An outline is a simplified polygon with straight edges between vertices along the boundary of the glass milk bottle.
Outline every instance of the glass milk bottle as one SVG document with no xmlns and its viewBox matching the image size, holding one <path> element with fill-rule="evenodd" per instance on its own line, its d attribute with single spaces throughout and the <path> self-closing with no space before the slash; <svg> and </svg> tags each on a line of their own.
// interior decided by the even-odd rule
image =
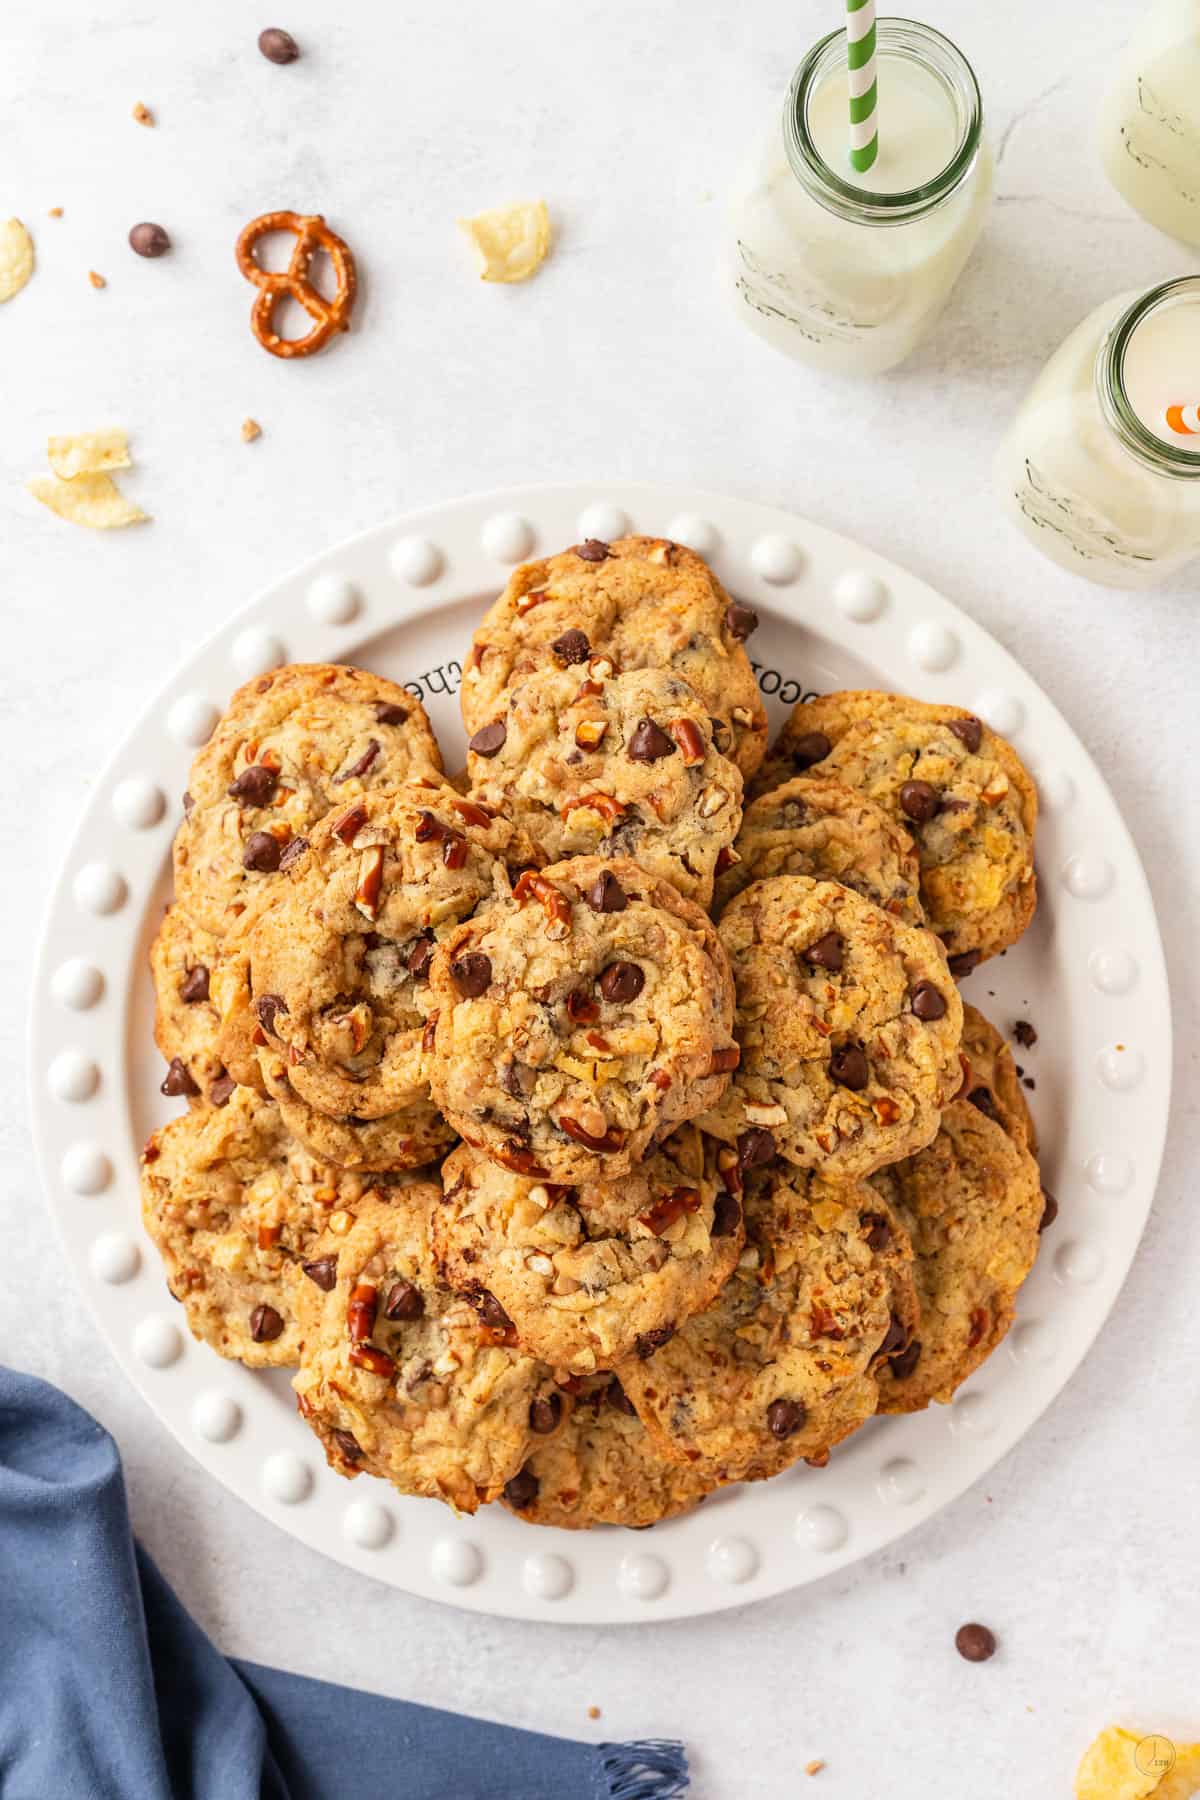
<svg viewBox="0 0 1200 1800">
<path fill-rule="evenodd" d="M 1191 245 L 1200 246 L 1200 0 L 1164 0 L 1147 8 L 1099 113 L 1100 150 L 1105 171 L 1122 197 L 1154 225 Z"/>
<path fill-rule="evenodd" d="M 1091 312 L 1054 354 L 1027 394 L 997 454 L 996 477 L 1005 510 L 1036 546 L 1057 563 L 1098 583 L 1132 589 L 1153 587 L 1200 553 L 1200 277 L 1187 277 L 1139 294 L 1122 294 Z"/>
<path fill-rule="evenodd" d="M 971 67 L 954 45 L 927 25 L 885 18 L 877 23 L 878 157 L 866 174 L 850 168 L 846 32 L 835 32 L 812 48 L 792 80 L 780 121 L 771 124 L 763 150 L 735 204 L 732 283 L 738 314 L 760 337 L 799 360 L 842 373 L 868 375 L 891 369 L 909 354 L 940 313 L 982 229 L 991 196 L 993 162 L 983 134 L 981 98 Z"/>
</svg>

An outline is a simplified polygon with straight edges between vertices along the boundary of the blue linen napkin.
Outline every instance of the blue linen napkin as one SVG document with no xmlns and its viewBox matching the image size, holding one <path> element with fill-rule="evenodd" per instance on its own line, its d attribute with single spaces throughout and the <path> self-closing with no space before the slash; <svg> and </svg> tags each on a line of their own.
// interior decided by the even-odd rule
<svg viewBox="0 0 1200 1800">
<path fill-rule="evenodd" d="M 670 1741 L 589 1745 L 505 1727 L 224 1658 L 191 1618 L 130 1530 L 120 1458 L 111 1436 L 72 1400 L 46 1382 L 0 1367 L 0 1792 L 6 1800 L 338 1800 L 347 1795 L 387 1795 L 389 1800 L 675 1800 L 689 1785 L 683 1745 Z"/>
</svg>

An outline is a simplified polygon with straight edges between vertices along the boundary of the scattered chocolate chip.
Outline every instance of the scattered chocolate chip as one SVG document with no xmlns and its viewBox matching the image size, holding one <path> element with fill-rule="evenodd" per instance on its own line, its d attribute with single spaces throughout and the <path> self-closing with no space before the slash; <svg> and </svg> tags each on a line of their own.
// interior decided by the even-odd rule
<svg viewBox="0 0 1200 1800">
<path fill-rule="evenodd" d="M 425 1302 L 419 1289 L 412 1282 L 401 1280 L 394 1283 L 387 1294 L 383 1309 L 385 1318 L 392 1321 L 412 1321 L 424 1316 Z"/>
<path fill-rule="evenodd" d="M 1012 1031 L 1016 1042 L 1024 1049 L 1032 1048 L 1038 1042 L 1038 1035 L 1036 1029 L 1030 1021 L 1021 1018 L 1013 1024 Z"/>
<path fill-rule="evenodd" d="M 140 222 L 132 227 L 128 235 L 128 240 L 132 249 L 140 256 L 147 258 L 158 258 L 170 249 L 170 238 L 165 229 L 159 224 L 150 222 Z"/>
<path fill-rule="evenodd" d="M 550 648 L 556 659 L 563 667 L 575 665 L 585 662 L 591 654 L 591 647 L 588 639 L 582 630 L 572 627 L 551 643 Z"/>
<path fill-rule="evenodd" d="M 429 965 L 435 949 L 435 938 L 424 935 L 417 939 L 409 949 L 406 960 L 407 971 L 417 980 L 424 979 L 427 975 Z"/>
<path fill-rule="evenodd" d="M 992 1091 L 983 1084 L 974 1088 L 968 1093 L 967 1098 L 974 1107 L 994 1122 L 1000 1123 L 1000 1117 Z"/>
<path fill-rule="evenodd" d="M 515 1330 L 511 1319 L 495 1296 L 488 1289 L 480 1289 L 472 1298 L 472 1303 L 483 1322 L 494 1330 L 502 1332 L 511 1332 Z"/>
<path fill-rule="evenodd" d="M 630 1400 L 618 1378 L 614 1375 L 610 1380 L 606 1393 L 607 1402 L 616 1410 L 629 1417 L 637 1417 L 636 1409 Z"/>
<path fill-rule="evenodd" d="M 228 796 L 255 807 L 261 807 L 268 803 L 278 784 L 278 777 L 275 771 L 262 764 L 255 764 L 248 767 L 239 774 L 227 789 Z"/>
<path fill-rule="evenodd" d="M 165 1078 L 161 1084 L 160 1091 L 163 1095 L 170 1097 L 193 1097 L 199 1094 L 200 1090 L 182 1059 L 177 1056 L 170 1060 Z"/>
<path fill-rule="evenodd" d="M 582 560 L 593 563 L 598 563 L 607 559 L 610 553 L 608 544 L 601 540 L 589 538 L 575 548 L 575 554 Z"/>
<path fill-rule="evenodd" d="M 759 616 L 753 608 L 740 602 L 734 601 L 727 608 L 725 616 L 725 626 L 731 637 L 740 642 L 746 640 L 759 626 Z"/>
<path fill-rule="evenodd" d="M 279 866 L 280 871 L 285 871 L 289 869 L 306 853 L 309 847 L 309 841 L 302 837 L 296 837 L 289 841 L 281 856 Z"/>
<path fill-rule="evenodd" d="M 902 811 L 915 822 L 925 823 L 932 819 L 939 810 L 940 798 L 936 790 L 927 782 L 920 780 L 910 780 L 903 783 L 899 792 L 899 800 Z"/>
<path fill-rule="evenodd" d="M 280 866 L 282 852 L 279 842 L 270 832 L 257 831 L 252 833 L 246 841 L 242 860 L 244 868 L 253 872 L 275 872 Z"/>
<path fill-rule="evenodd" d="M 772 1133 L 764 1127 L 752 1127 L 740 1134 L 737 1139 L 738 1167 L 743 1170 L 768 1165 L 776 1156 L 776 1144 Z"/>
<path fill-rule="evenodd" d="M 922 1347 L 919 1340 L 913 1340 L 905 1349 L 889 1358 L 891 1372 L 896 1379 L 903 1380 L 911 1376 L 919 1363 Z"/>
<path fill-rule="evenodd" d="M 481 727 L 469 740 L 468 747 L 471 752 L 486 758 L 494 757 L 505 744 L 507 736 L 507 728 L 504 720 L 495 720 Z"/>
<path fill-rule="evenodd" d="M 481 996 L 491 984 L 492 970 L 490 960 L 484 953 L 472 952 L 452 960 L 450 967 L 451 977 L 460 994 L 465 998 L 473 998 Z"/>
<path fill-rule="evenodd" d="M 331 1292 L 336 1284 L 337 1272 L 337 1255 L 329 1255 L 301 1263 L 302 1272 L 323 1292 Z"/>
<path fill-rule="evenodd" d="M 207 1001 L 209 997 L 209 986 L 210 974 L 206 965 L 196 964 L 188 970 L 179 988 L 180 997 L 187 1005 Z"/>
<path fill-rule="evenodd" d="M 741 1206 L 736 1196 L 722 1189 L 714 1199 L 713 1216 L 710 1236 L 713 1240 L 731 1236 L 736 1232 L 741 1219 Z"/>
<path fill-rule="evenodd" d="M 853 1091 L 861 1091 L 868 1085 L 870 1074 L 867 1058 L 861 1046 L 854 1044 L 845 1044 L 834 1049 L 829 1059 L 829 1075 L 834 1082 Z"/>
<path fill-rule="evenodd" d="M 227 1073 L 223 1072 L 214 1082 L 209 1092 L 210 1103 L 217 1108 L 223 1108 L 228 1102 L 236 1088 L 237 1082 Z"/>
<path fill-rule="evenodd" d="M 556 1430 L 562 1415 L 562 1398 L 558 1393 L 536 1398 L 531 1404 L 529 1410 L 529 1427 L 536 1435 L 547 1435 Z"/>
<path fill-rule="evenodd" d="M 277 65 L 286 65 L 296 60 L 300 54 L 299 47 L 290 33 L 280 28 L 267 28 L 260 33 L 257 41 L 260 52 L 268 60 Z"/>
<path fill-rule="evenodd" d="M 973 972 L 982 959 L 980 950 L 971 949 L 949 957 L 949 968 L 952 975 L 957 979 L 961 979 Z"/>
<path fill-rule="evenodd" d="M 1032 1091 L 1036 1089 L 1036 1080 L 1032 1077 L 1027 1076 L 1022 1078 L 1022 1085 L 1028 1090 Z"/>
<path fill-rule="evenodd" d="M 923 979 L 911 991 L 911 1010 L 916 1017 L 924 1022 L 933 1022 L 945 1017 L 947 1005 L 944 997 L 933 983 Z"/>
<path fill-rule="evenodd" d="M 618 959 L 607 966 L 600 975 L 598 985 L 605 1000 L 611 1003 L 627 1003 L 637 998 L 644 986 L 645 979 L 643 970 L 635 963 Z"/>
<path fill-rule="evenodd" d="M 254 1308 L 250 1316 L 250 1332 L 252 1340 L 256 1343 L 272 1341 L 280 1336 L 284 1329 L 284 1320 L 278 1311 L 269 1305 L 261 1304 Z"/>
<path fill-rule="evenodd" d="M 374 711 L 377 722 L 384 725 L 397 726 L 404 724 L 409 719 L 409 711 L 398 703 L 380 702 L 375 705 Z"/>
<path fill-rule="evenodd" d="M 341 1429 L 333 1429 L 329 1435 L 340 1451 L 344 1460 L 351 1463 L 355 1463 L 361 1460 L 364 1452 L 351 1432 Z"/>
<path fill-rule="evenodd" d="M 894 1369 L 895 1358 L 903 1351 L 909 1340 L 909 1334 L 903 1322 L 893 1313 L 890 1318 L 888 1328 L 880 1347 L 879 1354 L 893 1362 Z"/>
<path fill-rule="evenodd" d="M 627 897 L 617 878 L 610 871 L 606 870 L 601 872 L 591 887 L 584 892 L 583 898 L 592 909 L 600 913 L 614 913 L 624 911 L 628 905 Z"/>
<path fill-rule="evenodd" d="M 775 1438 L 783 1440 L 793 1435 L 804 1426 L 807 1418 L 807 1410 L 803 1403 L 785 1398 L 778 1398 L 770 1403 L 766 1411 L 767 1427 Z"/>
<path fill-rule="evenodd" d="M 649 763 L 659 760 L 676 751 L 677 747 L 672 738 L 649 718 L 643 717 L 637 725 L 629 741 L 626 752 L 628 759 L 636 762 Z"/>
<path fill-rule="evenodd" d="M 506 1483 L 503 1490 L 503 1496 L 510 1506 L 519 1509 L 527 1508 L 536 1500 L 539 1490 L 539 1480 L 528 1468 L 523 1468 Z"/>
<path fill-rule="evenodd" d="M 638 1336 L 635 1341 L 636 1354 L 640 1360 L 647 1360 L 674 1336 L 676 1328 L 672 1323 Z"/>
<path fill-rule="evenodd" d="M 352 765 L 335 776 L 333 784 L 338 785 L 352 779 L 360 778 L 368 773 L 379 755 L 381 747 L 378 740 L 371 738 L 360 756 Z"/>
<path fill-rule="evenodd" d="M 254 1003 L 254 1011 L 263 1029 L 271 1035 L 278 1035 L 275 1028 L 277 1016 L 281 1013 L 287 1015 L 289 1008 L 281 996 L 274 994 L 265 994 L 256 999 Z"/>
<path fill-rule="evenodd" d="M 963 744 L 969 752 L 974 753 L 978 751 L 981 745 L 983 728 L 980 720 L 973 716 L 949 721 L 949 729 Z"/>
<path fill-rule="evenodd" d="M 792 763 L 799 770 L 803 771 L 825 759 L 830 753 L 832 746 L 831 741 L 823 732 L 812 732 L 800 735 L 788 748 Z"/>
<path fill-rule="evenodd" d="M 891 1238 L 891 1230 L 890 1223 L 884 1215 L 870 1212 L 860 1215 L 860 1223 L 866 1231 L 866 1243 L 871 1250 L 878 1252 L 886 1248 Z"/>
<path fill-rule="evenodd" d="M 830 972 L 839 972 L 843 969 L 844 951 L 844 941 L 840 933 L 831 930 L 799 953 L 802 960 Z"/>
<path fill-rule="evenodd" d="M 973 1622 L 965 1624 L 959 1628 L 955 1636 L 955 1646 L 959 1653 L 965 1660 L 975 1663 L 983 1662 L 991 1658 L 997 1647 L 995 1637 L 991 1630 L 985 1626 Z"/>
<path fill-rule="evenodd" d="M 1048 1192 L 1043 1190 L 1044 1207 L 1039 1227 L 1039 1233 L 1046 1231 L 1056 1220 L 1059 1210 L 1059 1204 L 1056 1198 Z"/>
</svg>

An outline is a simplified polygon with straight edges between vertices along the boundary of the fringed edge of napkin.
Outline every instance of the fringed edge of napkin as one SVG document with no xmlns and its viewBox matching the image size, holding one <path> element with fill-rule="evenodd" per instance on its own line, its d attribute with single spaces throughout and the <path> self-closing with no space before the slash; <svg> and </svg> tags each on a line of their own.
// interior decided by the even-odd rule
<svg viewBox="0 0 1200 1800">
<path fill-rule="evenodd" d="M 597 1793 L 605 1800 L 676 1800 L 685 1793 L 691 1783 L 684 1744 L 677 1740 L 640 1740 L 621 1744 L 602 1744 L 598 1746 L 603 1787 Z"/>
</svg>

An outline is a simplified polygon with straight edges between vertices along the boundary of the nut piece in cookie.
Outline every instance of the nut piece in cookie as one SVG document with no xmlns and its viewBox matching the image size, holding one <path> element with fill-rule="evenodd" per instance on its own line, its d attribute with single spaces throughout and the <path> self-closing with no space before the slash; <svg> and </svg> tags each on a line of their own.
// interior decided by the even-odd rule
<svg viewBox="0 0 1200 1800">
<path fill-rule="evenodd" d="M 513 1320 L 522 1347 L 554 1367 L 578 1375 L 609 1368 L 710 1302 L 735 1265 L 742 1243 L 740 1209 L 705 1167 L 704 1145 L 696 1127 L 685 1124 L 624 1178 L 565 1188 L 515 1175 L 464 1144 L 443 1165 L 444 1200 L 434 1215 L 433 1247 L 451 1285 L 460 1290 L 487 1288 Z"/>
<path fill-rule="evenodd" d="M 713 743 L 717 731 L 704 705 L 681 678 L 663 669 L 639 668 L 616 674 L 606 655 L 563 667 L 547 647 L 544 667 L 501 695 L 501 710 L 472 736 L 468 763 L 474 798 L 508 809 L 536 846 L 541 863 L 554 863 L 579 854 L 628 855 L 650 874 L 671 882 L 685 897 L 708 906 L 719 856 L 732 842 L 740 820 L 741 774 Z"/>
<path fill-rule="evenodd" d="M 913 841 L 905 828 L 860 792 L 831 779 L 795 778 L 763 794 L 747 808 L 731 857 L 719 859 L 714 910 L 719 914 L 730 901 L 754 881 L 788 873 L 841 882 L 908 924 L 923 925 L 925 920 L 919 897 L 919 865 Z"/>
<path fill-rule="evenodd" d="M 581 857 L 520 876 L 511 898 L 484 909 L 440 944 L 429 969 L 435 1027 L 430 1075 L 433 1096 L 462 1138 L 503 1166 L 536 1181 L 570 1183 L 623 1177 L 670 1128 L 720 1100 L 738 1056 L 732 1037 L 733 993 L 727 962 L 714 926 L 700 909 L 626 859 Z"/>
<path fill-rule="evenodd" d="M 707 1310 L 695 1315 L 657 1349 L 617 1370 L 624 1388 L 661 1453 L 719 1481 L 768 1478 L 801 1458 L 821 1463 L 833 1446 L 874 1413 L 878 1399 L 873 1371 L 885 1343 L 906 1344 L 916 1321 L 911 1248 L 904 1230 L 873 1189 L 862 1183 L 831 1183 L 811 1174 L 776 1169 L 748 1175 L 742 1195 L 747 1243 L 733 1275 Z M 741 1182 L 735 1155 L 726 1153 L 726 1173 L 735 1190 Z"/>
<path fill-rule="evenodd" d="M 230 929 L 255 895 L 288 861 L 313 827 L 334 807 L 344 809 L 366 795 L 391 792 L 414 775 L 441 770 L 441 759 L 429 722 L 418 700 L 386 679 L 357 669 L 318 664 L 284 666 L 247 683 L 235 693 L 215 732 L 193 762 L 182 821 L 174 845 L 176 898 L 199 924 L 220 936 Z"/>
<path fill-rule="evenodd" d="M 751 608 L 732 601 L 700 556 L 680 545 L 650 537 L 628 537 L 607 544 L 591 539 L 558 555 L 519 566 L 477 630 L 464 669 L 461 703 L 468 733 L 474 735 L 502 715 L 505 691 L 546 666 L 547 654 L 584 676 L 591 657 L 604 657 L 615 670 L 663 668 L 682 678 L 724 730 L 718 733 L 718 747 L 749 777 L 762 761 L 766 743 L 767 717 L 743 643 L 758 622 Z"/>
<path fill-rule="evenodd" d="M 963 1008 L 939 941 L 929 931 L 906 925 L 841 884 L 798 876 L 777 876 L 749 887 L 725 909 L 719 931 L 733 970 L 737 994 L 736 1030 L 741 1062 L 721 1103 L 701 1118 L 703 1127 L 736 1149 L 745 1168 L 769 1163 L 777 1155 L 799 1167 L 816 1169 L 833 1179 L 857 1179 L 931 1141 L 942 1109 L 962 1083 L 958 1052 Z"/>
<path fill-rule="evenodd" d="M 219 1043 L 219 1016 L 215 992 L 222 958 L 220 941 L 191 920 L 180 906 L 169 906 L 151 947 L 150 962 L 155 992 L 155 1041 L 168 1066 L 161 1088 L 166 1095 L 186 1098 L 192 1108 L 226 1105 L 235 1085 L 222 1060 Z"/>
<path fill-rule="evenodd" d="M 947 1107 L 936 1140 L 918 1154 L 873 1176 L 871 1183 L 909 1230 L 915 1255 L 914 1275 L 922 1317 L 912 1341 L 879 1370 L 881 1412 L 908 1412 L 924 1409 L 932 1400 L 948 1402 L 960 1384 L 990 1355 L 1007 1333 L 1013 1317 L 1015 1297 L 1035 1260 L 1044 1205 L 1036 1164 L 1026 1148 L 964 1098 Z"/>
<path fill-rule="evenodd" d="M 323 1442 L 330 1465 L 348 1477 L 364 1471 L 390 1481 L 400 1492 L 442 1499 L 463 1513 L 497 1497 L 523 1462 L 531 1436 L 531 1411 L 555 1391 L 548 1372 L 513 1346 L 516 1334 L 498 1304 L 472 1303 L 448 1290 L 437 1271 L 429 1246 L 430 1219 L 441 1193 L 436 1181 L 396 1189 L 390 1203 L 378 1199 L 363 1207 L 345 1236 L 328 1233 L 317 1246 L 316 1260 L 337 1259 L 332 1285 L 309 1283 L 300 1302 L 306 1344 L 295 1384 L 300 1411 Z"/>
<path fill-rule="evenodd" d="M 1015 1065 L 1011 1050 L 997 1029 L 972 1005 L 964 1003 L 962 1052 L 970 1067 L 970 1076 L 963 1094 L 976 1108 L 1002 1126 L 1008 1136 L 1021 1143 L 1036 1157 L 1038 1149 L 1036 1130 Z"/>
</svg>

